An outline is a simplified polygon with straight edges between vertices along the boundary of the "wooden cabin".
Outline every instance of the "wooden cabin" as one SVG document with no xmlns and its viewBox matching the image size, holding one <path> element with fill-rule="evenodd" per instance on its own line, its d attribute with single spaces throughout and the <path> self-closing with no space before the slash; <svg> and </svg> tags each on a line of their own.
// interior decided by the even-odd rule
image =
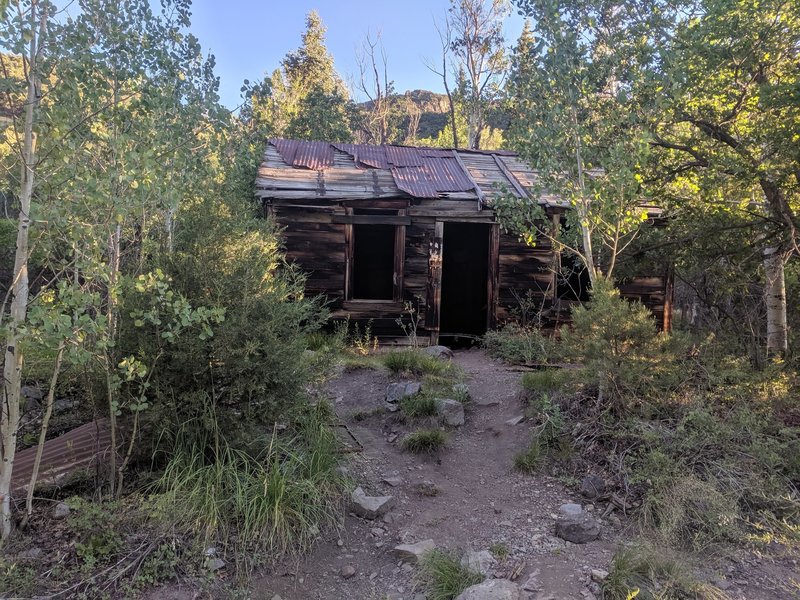
<svg viewBox="0 0 800 600">
<path fill-rule="evenodd" d="M 546 239 L 539 239 L 533 247 L 522 242 L 517 235 L 502 230 L 491 207 L 495 194 L 508 193 L 542 203 L 555 231 L 567 207 L 558 198 L 533 194 L 536 175 L 514 152 L 457 150 L 387 145 L 382 146 L 275 139 L 269 140 L 256 180 L 257 197 L 261 199 L 266 215 L 272 215 L 284 228 L 286 255 L 307 273 L 307 293 L 327 296 L 334 317 L 369 326 L 384 341 L 402 343 L 406 337 L 400 324 L 419 319 L 417 335 L 431 343 L 474 337 L 520 314 L 521 304 L 536 305 L 549 326 L 564 320 L 571 303 L 584 299 L 588 281 L 580 272 L 564 278 L 561 259 Z M 661 274 L 632 280 L 619 288 L 626 296 L 638 298 L 650 307 L 663 327 L 669 327 L 667 306 L 670 294 L 668 278 Z M 414 315 L 406 310 L 410 302 Z"/>
</svg>

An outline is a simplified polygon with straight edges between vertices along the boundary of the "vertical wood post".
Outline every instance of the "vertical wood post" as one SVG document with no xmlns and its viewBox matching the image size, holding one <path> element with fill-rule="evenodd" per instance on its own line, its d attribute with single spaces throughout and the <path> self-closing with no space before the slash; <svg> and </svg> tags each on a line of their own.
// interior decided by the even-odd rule
<svg viewBox="0 0 800 600">
<path fill-rule="evenodd" d="M 430 243 L 429 250 L 429 268 L 427 290 L 426 328 L 430 331 L 430 342 L 432 346 L 438 344 L 440 325 L 441 291 L 443 245 L 443 236 L 444 222 L 436 221 L 434 229 L 434 236 Z"/>
</svg>

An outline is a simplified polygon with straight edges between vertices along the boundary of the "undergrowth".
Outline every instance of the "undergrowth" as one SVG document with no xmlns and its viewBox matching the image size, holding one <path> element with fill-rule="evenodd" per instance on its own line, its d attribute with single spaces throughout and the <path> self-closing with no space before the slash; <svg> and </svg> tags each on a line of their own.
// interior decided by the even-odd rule
<svg viewBox="0 0 800 600">
<path fill-rule="evenodd" d="M 529 402 L 527 414 L 535 423 L 530 444 L 514 459 L 516 468 L 527 473 L 541 468 L 553 458 L 569 456 L 566 466 L 575 473 L 591 470 L 607 473 L 612 490 L 624 497 L 647 536 L 660 546 L 695 556 L 723 553 L 731 545 L 781 543 L 800 549 L 800 416 L 798 375 L 780 361 L 759 370 L 713 337 L 692 337 L 678 332 L 668 336 L 658 333 L 648 311 L 623 299 L 602 282 L 595 288 L 590 305 L 574 310 L 572 329 L 563 331 L 556 353 L 579 368 L 526 373 L 521 380 Z M 630 556 L 622 556 L 620 565 L 637 572 L 667 568 L 644 561 L 632 565 Z M 676 592 L 671 596 L 639 595 L 643 598 L 685 597 Z M 625 598 L 623 590 L 613 597 Z"/>
<path fill-rule="evenodd" d="M 460 561 L 452 554 L 438 549 L 434 549 L 424 555 L 420 561 L 420 567 L 419 578 L 426 590 L 428 600 L 453 600 L 469 587 L 482 582 L 484 578 L 481 574 L 472 571 L 461 565 Z"/>
<path fill-rule="evenodd" d="M 397 374 L 409 374 L 419 376 L 442 376 L 450 372 L 452 368 L 450 361 L 441 359 L 424 353 L 415 349 L 406 349 L 402 350 L 395 350 L 388 352 L 382 356 L 383 363 L 390 372 Z"/>
<path fill-rule="evenodd" d="M 305 551 L 324 528 L 336 525 L 339 520 L 344 481 L 337 471 L 336 437 L 315 407 L 309 411 L 296 431 L 288 435 L 276 432 L 250 445 L 257 450 L 236 447 L 220 436 L 209 443 L 192 442 L 180 447 L 153 488 L 160 494 L 156 503 L 163 513 L 172 517 L 172 525 L 178 530 L 198 536 L 207 543 L 221 543 L 237 551 L 253 549 L 273 555 Z"/>
</svg>

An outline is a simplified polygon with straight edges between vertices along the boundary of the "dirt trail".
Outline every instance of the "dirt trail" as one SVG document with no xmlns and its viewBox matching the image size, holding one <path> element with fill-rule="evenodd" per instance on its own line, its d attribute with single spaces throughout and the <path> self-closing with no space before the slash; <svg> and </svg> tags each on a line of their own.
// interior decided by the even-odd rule
<svg viewBox="0 0 800 600">
<path fill-rule="evenodd" d="M 418 456 L 402 451 L 397 445 L 407 427 L 392 424 L 388 413 L 379 412 L 358 422 L 352 419 L 353 412 L 381 409 L 389 377 L 384 373 L 367 370 L 346 373 L 330 383 L 329 392 L 337 412 L 363 447 L 363 452 L 353 455 L 349 468 L 352 479 L 372 495 L 393 495 L 397 504 L 384 520 L 367 521 L 348 514 L 339 537 L 321 541 L 312 553 L 299 562 L 276 569 L 271 575 L 258 578 L 253 584 L 254 598 L 272 599 L 276 593 L 284 600 L 326 599 L 424 599 L 424 590 L 414 588 L 414 568 L 400 563 L 390 552 L 395 545 L 432 538 L 439 547 L 460 551 L 489 549 L 492 544 L 502 544 L 510 555 L 495 568 L 498 575 L 519 571 L 518 583 L 526 583 L 532 574 L 537 585 L 531 598 L 564 600 L 592 598 L 588 588 L 592 568 L 608 569 L 619 532 L 604 520 L 601 539 L 584 545 L 569 544 L 553 536 L 554 518 L 561 503 L 581 501 L 557 480 L 543 475 L 526 476 L 512 471 L 513 456 L 527 444 L 531 432 L 528 424 L 508 425 L 506 421 L 523 413 L 519 395 L 519 372 L 488 359 L 480 350 L 458 352 L 454 360 L 465 370 L 472 399 L 464 426 L 451 431 L 447 448 L 436 456 Z M 432 482 L 439 491 L 434 497 L 419 493 L 418 484 Z M 399 476 L 404 483 L 394 488 L 381 481 L 385 476 Z M 351 564 L 357 573 L 345 580 L 340 570 Z"/>
</svg>

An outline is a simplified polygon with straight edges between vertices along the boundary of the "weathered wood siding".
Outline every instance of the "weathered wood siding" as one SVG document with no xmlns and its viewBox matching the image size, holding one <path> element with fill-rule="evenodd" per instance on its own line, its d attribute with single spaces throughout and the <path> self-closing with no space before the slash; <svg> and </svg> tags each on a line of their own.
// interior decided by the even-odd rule
<svg viewBox="0 0 800 600">
<path fill-rule="evenodd" d="M 300 207 L 281 204 L 275 204 L 272 209 L 277 222 L 284 228 L 283 237 L 287 259 L 298 264 L 307 274 L 306 290 L 309 295 L 324 294 L 332 301 L 332 308 L 340 307 L 343 300 L 346 262 L 345 257 L 345 231 L 346 225 L 333 223 L 333 215 L 344 215 L 344 209 L 337 206 L 325 206 L 321 207 L 309 206 Z"/>
<path fill-rule="evenodd" d="M 513 311 L 519 304 L 515 293 L 524 298 L 528 290 L 532 291 L 535 298 L 540 299 L 545 305 L 552 300 L 554 291 L 554 256 L 551 244 L 545 239 L 539 239 L 534 247 L 527 245 L 515 235 L 503 231 L 500 236 L 499 259 L 499 303 L 497 315 L 497 322 L 501 323 L 510 319 Z"/>
</svg>

